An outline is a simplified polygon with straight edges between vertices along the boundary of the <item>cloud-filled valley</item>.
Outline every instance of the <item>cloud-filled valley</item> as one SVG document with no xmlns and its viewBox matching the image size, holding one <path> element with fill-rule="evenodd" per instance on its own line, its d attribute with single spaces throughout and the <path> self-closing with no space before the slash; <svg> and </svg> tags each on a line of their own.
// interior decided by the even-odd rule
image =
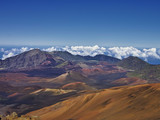
<svg viewBox="0 0 160 120">
<path fill-rule="evenodd" d="M 49 52 L 58 50 L 61 51 L 67 51 L 71 53 L 71 54 L 78 55 L 86 56 L 91 55 L 89 56 L 94 56 L 98 54 L 105 54 L 109 56 L 115 57 L 121 59 L 125 58 L 129 56 L 136 56 L 150 63 L 155 64 L 160 64 L 160 49 L 154 48 L 145 48 L 141 49 L 130 46 L 131 47 L 103 47 L 96 45 L 94 46 L 68 46 L 58 47 L 56 46 L 44 48 L 43 47 L 39 48 L 44 51 L 48 51 Z M 9 57 L 11 57 L 23 52 L 30 50 L 38 47 L 20 47 L 8 48 L 2 47 L 1 49 L 0 47 L 0 51 L 1 59 L 3 60 Z"/>
</svg>

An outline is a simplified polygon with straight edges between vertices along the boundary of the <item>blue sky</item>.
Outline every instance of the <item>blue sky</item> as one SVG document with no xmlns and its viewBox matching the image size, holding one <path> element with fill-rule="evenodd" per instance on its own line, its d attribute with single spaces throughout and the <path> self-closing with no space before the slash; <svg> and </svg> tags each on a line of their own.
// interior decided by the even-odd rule
<svg viewBox="0 0 160 120">
<path fill-rule="evenodd" d="M 96 44 L 102 46 L 123 46 L 146 47 L 159 47 L 160 43 L 160 0 L 0 0 L 0 45 L 94 45 Z"/>
</svg>

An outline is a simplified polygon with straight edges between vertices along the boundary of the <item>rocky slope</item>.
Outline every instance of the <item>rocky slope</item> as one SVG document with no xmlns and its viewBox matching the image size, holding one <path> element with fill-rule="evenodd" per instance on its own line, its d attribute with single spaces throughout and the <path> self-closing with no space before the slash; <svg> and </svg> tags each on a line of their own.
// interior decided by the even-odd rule
<svg viewBox="0 0 160 120">
<path fill-rule="evenodd" d="M 51 55 L 46 52 L 42 51 L 41 51 L 38 49 L 33 49 L 35 50 L 28 51 L 12 57 L 6 59 L 0 62 L 0 68 L 2 69 L 6 69 L 10 70 L 19 69 L 34 68 L 42 66 L 52 66 L 56 64 L 56 62 Z"/>
</svg>

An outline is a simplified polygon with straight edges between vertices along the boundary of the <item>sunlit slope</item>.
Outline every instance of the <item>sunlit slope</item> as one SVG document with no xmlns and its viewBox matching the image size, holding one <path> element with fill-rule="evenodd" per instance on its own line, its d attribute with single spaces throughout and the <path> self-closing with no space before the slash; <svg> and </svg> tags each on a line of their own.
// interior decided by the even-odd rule
<svg viewBox="0 0 160 120">
<path fill-rule="evenodd" d="M 69 71 L 69 72 L 63 74 L 55 78 L 48 80 L 49 82 L 59 84 L 67 84 L 73 82 L 85 82 L 89 81 L 89 79 L 81 74 L 81 73 L 73 71 Z"/>
<path fill-rule="evenodd" d="M 85 90 L 97 90 L 95 88 L 90 86 L 83 82 L 74 82 L 72 83 L 67 84 L 63 86 L 62 85 L 62 89 L 67 90 L 80 90 L 78 91 Z"/>
<path fill-rule="evenodd" d="M 97 92 L 83 95 L 73 98 L 67 100 L 45 108 L 29 113 L 29 115 L 34 115 L 39 116 L 43 120 L 158 120 L 160 117 L 160 84 L 144 84 L 146 85 L 141 85 L 129 87 L 120 87 L 109 89 L 98 91 Z"/>
</svg>

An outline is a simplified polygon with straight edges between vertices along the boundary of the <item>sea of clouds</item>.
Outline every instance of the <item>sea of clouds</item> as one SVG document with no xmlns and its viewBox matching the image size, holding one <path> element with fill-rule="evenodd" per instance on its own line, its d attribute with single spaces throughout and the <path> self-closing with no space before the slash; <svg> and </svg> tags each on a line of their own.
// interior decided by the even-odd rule
<svg viewBox="0 0 160 120">
<path fill-rule="evenodd" d="M 160 49 L 154 48 L 147 48 L 139 49 L 131 46 L 129 47 L 101 47 L 97 45 L 93 46 L 70 46 L 56 47 L 40 48 L 41 50 L 50 52 L 53 51 L 57 51 L 55 50 L 62 51 L 67 51 L 71 53 L 71 54 L 78 55 L 86 56 L 91 55 L 89 56 L 94 56 L 98 54 L 103 54 L 114 57 L 121 59 L 126 58 L 130 56 L 136 56 L 150 63 L 155 64 L 160 64 Z M 1 58 L 3 60 L 9 57 L 11 57 L 23 52 L 28 51 L 33 49 L 35 48 L 27 47 L 22 47 L 18 48 L 9 48 L 11 49 L 4 48 L 0 48 Z"/>
</svg>

